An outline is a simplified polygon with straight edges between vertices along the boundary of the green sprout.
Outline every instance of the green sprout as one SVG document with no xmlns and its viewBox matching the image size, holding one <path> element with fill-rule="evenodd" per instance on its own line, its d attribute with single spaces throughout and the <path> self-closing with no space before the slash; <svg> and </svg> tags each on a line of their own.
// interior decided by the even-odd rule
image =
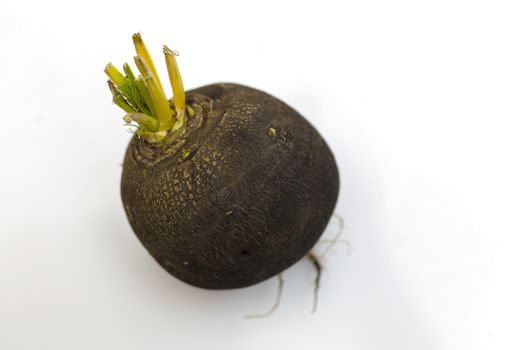
<svg viewBox="0 0 525 350">
<path fill-rule="evenodd" d="M 140 74 L 136 77 L 127 62 L 123 67 L 124 75 L 110 62 L 104 70 L 109 78 L 108 85 L 113 97 L 113 102 L 125 112 L 124 121 L 136 127 L 136 134 L 151 143 L 158 143 L 162 141 L 171 133 L 179 134 L 185 130 L 187 116 L 186 109 L 191 117 L 195 110 L 185 106 L 185 94 L 181 78 L 175 58 L 177 54 L 165 45 L 163 50 L 173 95 L 171 102 L 167 99 L 155 66 L 139 32 L 132 37 L 137 55 L 133 58 Z"/>
</svg>

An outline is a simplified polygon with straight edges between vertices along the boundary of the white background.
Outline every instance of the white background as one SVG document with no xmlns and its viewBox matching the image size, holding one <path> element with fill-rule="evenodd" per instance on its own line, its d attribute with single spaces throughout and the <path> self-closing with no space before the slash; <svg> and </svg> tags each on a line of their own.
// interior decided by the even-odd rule
<svg viewBox="0 0 525 350">
<path fill-rule="evenodd" d="M 54 0 L 29 2 L 0 0 L 0 349 L 463 349 L 524 349 L 525 285 L 524 281 L 525 143 L 525 9 L 522 1 L 260 1 L 152 1 L 60 2 Z M 156 61 L 162 67 L 161 44 L 167 44 L 181 53 L 178 60 L 187 89 L 218 81 L 232 81 L 257 87 L 280 97 L 306 116 L 328 141 L 339 163 L 342 185 L 337 210 L 347 225 L 341 238 L 352 245 L 351 253 L 343 242 L 322 261 L 325 267 L 317 313 L 310 315 L 314 270 L 305 260 L 284 272 L 285 286 L 281 307 L 271 316 L 261 320 L 245 320 L 244 315 L 266 311 L 275 299 L 276 278 L 246 289 L 219 292 L 195 289 L 169 276 L 151 259 L 132 233 L 121 206 L 119 188 L 122 156 L 130 136 L 123 126 L 121 110 L 112 105 L 103 70 L 106 63 L 132 62 L 131 34 L 140 29 Z M 335 221 L 329 225 L 325 238 L 337 233 Z"/>
</svg>

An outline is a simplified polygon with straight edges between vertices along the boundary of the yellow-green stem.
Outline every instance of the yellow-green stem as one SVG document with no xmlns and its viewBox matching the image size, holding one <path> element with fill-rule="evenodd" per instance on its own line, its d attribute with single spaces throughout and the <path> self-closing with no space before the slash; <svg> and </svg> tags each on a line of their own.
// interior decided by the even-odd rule
<svg viewBox="0 0 525 350">
<path fill-rule="evenodd" d="M 160 88 L 152 76 L 150 75 L 145 77 L 145 83 L 147 88 L 151 95 L 159 123 L 159 131 L 165 131 L 170 129 L 173 124 L 173 113 L 169 105 L 169 104 Z"/>
<path fill-rule="evenodd" d="M 124 81 L 124 77 L 113 64 L 109 63 L 104 70 L 107 75 L 110 79 L 115 85 L 119 85 Z"/>
<path fill-rule="evenodd" d="M 140 33 L 135 33 L 132 38 L 137 54 L 137 55 L 141 56 L 150 68 L 152 72 L 154 78 L 162 91 L 163 91 L 161 83 L 155 67 L 152 59 L 141 37 Z"/>
<path fill-rule="evenodd" d="M 179 120 L 183 118 L 184 109 L 185 103 L 185 96 L 184 89 L 182 81 L 178 67 L 175 59 L 176 53 L 168 48 L 167 46 L 164 46 L 163 51 L 164 51 L 165 59 L 173 94 L 172 103 L 177 113 L 177 119 Z"/>
</svg>

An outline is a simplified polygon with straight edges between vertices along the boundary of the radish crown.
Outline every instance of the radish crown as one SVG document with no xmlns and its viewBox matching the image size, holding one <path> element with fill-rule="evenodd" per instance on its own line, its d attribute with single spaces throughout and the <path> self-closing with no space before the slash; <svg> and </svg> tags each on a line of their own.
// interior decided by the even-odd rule
<svg viewBox="0 0 525 350">
<path fill-rule="evenodd" d="M 164 46 L 163 50 L 173 95 L 172 99 L 168 101 L 159 78 L 156 68 L 142 39 L 139 32 L 132 36 L 137 55 L 133 58 L 140 73 L 136 78 L 129 65 L 125 63 L 123 67 L 124 75 L 109 62 L 104 71 L 109 77 L 108 84 L 113 97 L 113 102 L 127 113 L 123 120 L 128 124 L 136 127 L 135 133 L 150 143 L 157 143 L 162 141 L 171 133 L 181 134 L 185 130 L 187 114 L 192 115 L 191 107 L 185 107 L 185 94 L 181 78 L 175 58 L 177 53 Z"/>
</svg>

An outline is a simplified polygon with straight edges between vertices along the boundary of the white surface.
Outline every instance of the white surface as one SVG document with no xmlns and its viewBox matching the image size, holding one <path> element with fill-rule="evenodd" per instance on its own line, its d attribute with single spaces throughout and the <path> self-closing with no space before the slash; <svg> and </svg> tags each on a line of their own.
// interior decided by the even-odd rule
<svg viewBox="0 0 525 350">
<path fill-rule="evenodd" d="M 2 113 L 0 151 L 0 349 L 523 349 L 524 316 L 525 172 L 524 152 L 525 80 L 525 9 L 522 1 L 332 1 L 312 2 L 184 1 L 142 4 L 130 1 L 82 2 L 18 2 L 0 1 L 0 90 Z M 192 288 L 170 277 L 147 255 L 130 230 L 119 200 L 120 164 L 129 136 L 122 125 L 121 112 L 111 104 L 102 70 L 107 62 L 132 62 L 131 34 L 140 29 L 155 59 L 162 64 L 161 45 L 165 43 L 180 51 L 179 63 L 187 89 L 218 81 L 232 81 L 255 86 L 282 98 L 306 116 L 328 140 L 339 162 L 342 185 L 337 211 L 347 222 L 343 237 L 354 246 L 349 256 L 342 244 L 326 260 L 318 311 L 311 316 L 313 269 L 305 260 L 286 271 L 282 304 L 273 316 L 262 320 L 244 320 L 245 315 L 267 310 L 274 300 L 276 279 L 242 290 L 214 292 Z M 333 222 L 326 235 L 337 231 Z"/>
</svg>

